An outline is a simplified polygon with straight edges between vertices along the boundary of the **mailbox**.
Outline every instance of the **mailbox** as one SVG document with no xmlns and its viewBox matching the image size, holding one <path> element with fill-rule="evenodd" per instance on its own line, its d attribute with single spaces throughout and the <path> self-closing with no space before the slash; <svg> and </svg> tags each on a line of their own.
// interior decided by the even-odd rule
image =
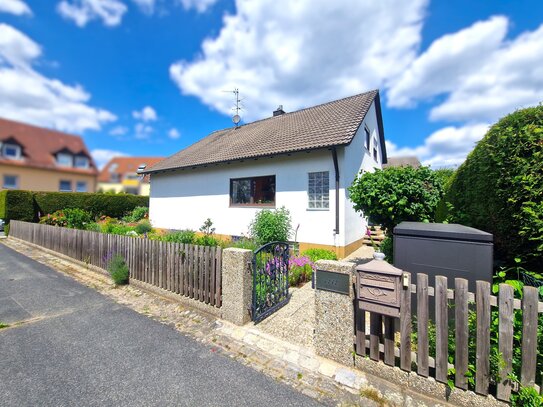
<svg viewBox="0 0 543 407">
<path fill-rule="evenodd" d="M 394 317 L 400 317 L 400 298 L 402 286 L 402 270 L 394 267 L 383 260 L 373 260 L 365 264 L 361 265 L 356 268 L 357 274 L 357 297 L 359 309 L 384 315 Z"/>
</svg>

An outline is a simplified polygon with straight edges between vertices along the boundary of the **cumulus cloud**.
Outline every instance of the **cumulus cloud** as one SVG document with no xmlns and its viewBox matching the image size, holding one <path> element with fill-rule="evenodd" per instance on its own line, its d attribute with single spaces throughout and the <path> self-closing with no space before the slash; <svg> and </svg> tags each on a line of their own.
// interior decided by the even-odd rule
<svg viewBox="0 0 543 407">
<path fill-rule="evenodd" d="M 0 23 L 0 116 L 66 131 L 79 132 L 89 129 L 99 130 L 102 124 L 116 120 L 116 116 L 106 110 L 89 106 L 90 95 L 79 85 L 67 85 L 57 79 L 48 78 L 35 70 L 33 65 L 41 55 L 41 47 L 26 35 L 9 25 Z"/>
<path fill-rule="evenodd" d="M 436 40 L 424 51 L 391 87 L 388 93 L 388 106 L 412 106 L 418 101 L 436 96 L 445 95 L 444 99 L 431 109 L 429 117 L 433 120 L 470 121 L 493 121 L 501 116 L 518 108 L 539 103 L 543 98 L 543 25 L 534 31 L 524 33 L 511 40 L 506 40 L 508 18 L 497 16 Z"/>
<path fill-rule="evenodd" d="M 175 128 L 173 128 L 168 131 L 168 137 L 174 140 L 180 138 L 180 132 Z"/>
<path fill-rule="evenodd" d="M 283 104 L 288 111 L 349 95 L 382 86 L 389 78 L 397 75 L 407 68 L 414 59 L 420 42 L 422 21 L 427 4 L 426 0 L 403 1 L 399 0 L 385 0 L 378 2 L 360 2 L 303 0 L 283 3 L 280 8 L 275 0 L 264 0 L 256 2 L 248 0 L 236 0 L 236 14 L 224 16 L 222 29 L 216 38 L 209 38 L 203 41 L 201 55 L 191 61 L 182 60 L 170 65 L 170 75 L 183 94 L 196 96 L 204 103 L 225 114 L 230 113 L 233 100 L 232 95 L 222 91 L 238 87 L 244 100 L 246 121 L 270 115 L 276 105 Z"/>
<path fill-rule="evenodd" d="M 156 0 L 132 0 L 139 8 L 144 14 L 150 15 L 154 13 Z"/>
<path fill-rule="evenodd" d="M 136 139 L 145 140 L 143 139 L 148 139 L 150 136 L 154 131 L 154 129 L 150 126 L 143 123 L 137 123 L 134 128 L 134 134 Z"/>
<path fill-rule="evenodd" d="M 8 13 L 16 15 L 31 15 L 32 13 L 30 8 L 24 1 L 20 0 L 2 0 L 0 3 L 0 12 Z"/>
<path fill-rule="evenodd" d="M 129 156 L 126 153 L 114 150 L 104 149 L 95 149 L 91 151 L 91 155 L 93 158 L 98 168 L 102 169 L 108 161 L 115 157 L 124 156 Z"/>
<path fill-rule="evenodd" d="M 453 167 L 462 163 L 468 154 L 482 138 L 489 128 L 488 124 L 478 123 L 458 127 L 450 126 L 437 130 L 424 140 L 424 144 L 416 147 L 399 147 L 391 141 L 386 141 L 387 153 L 388 157 L 401 156 L 410 156 L 414 155 L 418 157 L 424 165 L 430 165 L 434 168 L 449 167 Z"/>
<path fill-rule="evenodd" d="M 102 20 L 103 24 L 111 27 L 119 25 L 122 21 L 123 16 L 127 10 L 127 6 L 122 2 L 118 0 L 62 0 L 57 7 L 58 12 L 65 18 L 73 21 L 78 27 L 84 27 L 90 21 L 98 19 Z"/>
<path fill-rule="evenodd" d="M 123 126 L 117 126 L 115 127 L 109 131 L 109 134 L 115 136 L 121 136 L 125 135 L 128 131 L 128 128 Z"/>
<path fill-rule="evenodd" d="M 145 122 L 158 120 L 157 119 L 157 114 L 155 110 L 150 106 L 146 106 L 140 111 L 133 111 L 132 114 L 135 119 L 141 120 Z"/>
<path fill-rule="evenodd" d="M 202 13 L 204 12 L 214 4 L 218 1 L 216 0 L 178 0 L 178 2 L 182 5 L 185 10 L 195 9 L 197 12 Z"/>
</svg>

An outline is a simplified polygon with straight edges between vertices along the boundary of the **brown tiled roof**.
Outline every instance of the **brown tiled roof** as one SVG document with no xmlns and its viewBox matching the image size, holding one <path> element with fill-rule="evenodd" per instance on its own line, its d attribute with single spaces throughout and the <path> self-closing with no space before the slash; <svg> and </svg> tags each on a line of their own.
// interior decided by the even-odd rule
<svg viewBox="0 0 543 407">
<path fill-rule="evenodd" d="M 419 160 L 416 156 L 399 156 L 395 157 L 389 157 L 388 159 L 388 163 L 382 166 L 385 168 L 388 167 L 395 167 L 410 166 L 414 168 L 418 168 L 421 166 L 421 162 Z"/>
<path fill-rule="evenodd" d="M 114 157 L 108 162 L 100 172 L 98 178 L 98 182 L 111 182 L 111 174 L 119 174 L 123 177 L 126 174 L 135 174 L 139 166 L 143 164 L 147 165 L 148 168 L 164 159 L 164 157 Z"/>
<path fill-rule="evenodd" d="M 22 160 L 17 160 L 7 159 L 0 156 L 0 164 L 4 164 L 25 167 L 32 167 L 62 171 L 89 174 L 97 174 L 97 169 L 81 137 L 22 123 L 0 118 L 0 141 L 4 142 L 13 141 L 22 147 Z M 89 158 L 90 168 L 86 169 L 67 167 L 61 167 L 56 164 L 56 160 L 55 153 L 67 150 L 75 155 L 83 155 Z"/>
<path fill-rule="evenodd" d="M 377 90 L 368 92 L 297 111 L 276 116 L 240 126 L 216 131 L 203 139 L 158 163 L 144 172 L 149 173 L 180 168 L 192 167 L 259 157 L 345 145 L 350 143 L 374 100 L 376 100 L 377 115 L 380 120 L 379 94 Z M 380 122 L 380 133 L 383 138 L 382 123 Z M 384 138 L 381 142 L 384 150 Z"/>
</svg>

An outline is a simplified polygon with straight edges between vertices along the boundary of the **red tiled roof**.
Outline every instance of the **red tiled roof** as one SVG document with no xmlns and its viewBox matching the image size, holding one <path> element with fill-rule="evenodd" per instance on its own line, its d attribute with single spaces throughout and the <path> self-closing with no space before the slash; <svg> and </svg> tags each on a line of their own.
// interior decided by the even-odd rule
<svg viewBox="0 0 543 407">
<path fill-rule="evenodd" d="M 201 140 L 156 164 L 142 172 L 149 173 L 254 158 L 299 151 L 305 151 L 349 144 L 375 99 L 379 123 L 384 162 L 386 162 L 386 155 L 382 125 L 378 89 L 368 92 L 296 111 L 279 115 L 240 126 L 216 131 Z"/>
<path fill-rule="evenodd" d="M 4 164 L 25 167 L 32 167 L 93 175 L 97 174 L 97 170 L 93 160 L 86 147 L 84 142 L 81 137 L 10 120 L 0 118 L 0 142 L 15 141 L 22 149 L 22 158 L 18 160 L 7 159 L 0 156 L 0 164 Z M 90 168 L 86 169 L 69 167 L 62 167 L 57 165 L 55 154 L 66 150 L 75 155 L 83 155 L 89 158 Z"/>
<path fill-rule="evenodd" d="M 148 168 L 164 159 L 163 157 L 114 157 L 108 162 L 100 172 L 98 178 L 98 182 L 111 182 L 111 174 L 118 174 L 122 177 L 126 174 L 135 174 L 140 165 L 145 164 Z M 143 180 L 147 182 L 147 179 Z"/>
</svg>

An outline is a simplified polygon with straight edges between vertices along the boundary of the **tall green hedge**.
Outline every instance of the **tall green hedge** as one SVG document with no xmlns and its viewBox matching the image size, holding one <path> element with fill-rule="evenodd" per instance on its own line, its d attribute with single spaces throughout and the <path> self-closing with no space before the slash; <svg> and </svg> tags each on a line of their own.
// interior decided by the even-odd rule
<svg viewBox="0 0 543 407">
<path fill-rule="evenodd" d="M 503 118 L 491 128 L 455 173 L 445 199 L 452 205 L 450 212 L 453 220 L 493 233 L 497 256 L 510 263 L 517 256 L 541 271 L 543 266 L 543 105 L 535 107 L 519 110 Z"/>
<path fill-rule="evenodd" d="M 116 218 L 121 217 L 139 206 L 149 206 L 149 197 L 124 194 L 78 193 L 44 192 L 38 192 L 15 190 L 6 190 L 0 192 L 0 217 L 8 222 L 13 219 L 27 221 L 37 221 L 39 216 L 43 216 L 54 212 L 58 210 L 69 208 L 77 208 L 85 210 L 96 216 L 105 215 Z"/>
<path fill-rule="evenodd" d="M 13 219 L 31 222 L 37 220 L 34 200 L 33 197 L 32 192 L 28 191 L 4 190 L 0 192 L 0 218 L 7 222 Z"/>
</svg>

